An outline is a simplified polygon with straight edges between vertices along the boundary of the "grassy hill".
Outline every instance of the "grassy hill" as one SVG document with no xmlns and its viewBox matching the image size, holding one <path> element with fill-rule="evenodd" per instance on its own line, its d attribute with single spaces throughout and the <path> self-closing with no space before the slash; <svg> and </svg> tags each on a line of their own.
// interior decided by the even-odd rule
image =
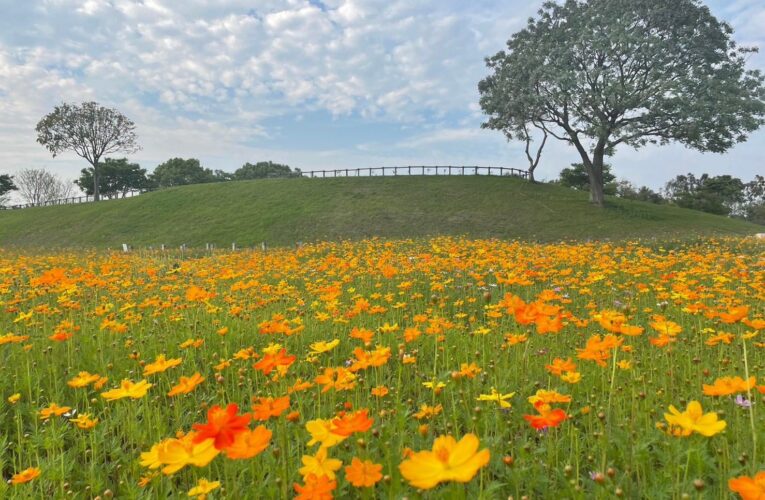
<svg viewBox="0 0 765 500">
<path fill-rule="evenodd" d="M 381 177 L 377 178 L 310 179 L 277 179 L 196 185 L 169 189 L 128 199 L 68 206 L 35 208 L 13 211 L 0 211 L 0 245 L 30 247 L 115 247 L 123 243 L 139 246 L 164 244 L 198 246 L 209 242 L 220 246 L 239 245 L 286 245 L 324 239 L 362 238 L 371 236 L 406 237 L 451 234 L 485 237 L 532 239 L 546 241 L 566 239 L 656 237 L 688 237 L 713 234 L 743 235 L 762 231 L 762 226 L 680 208 L 614 199 L 602 210 L 589 205 L 586 194 L 552 185 L 533 185 L 516 178 L 478 177 Z"/>
</svg>

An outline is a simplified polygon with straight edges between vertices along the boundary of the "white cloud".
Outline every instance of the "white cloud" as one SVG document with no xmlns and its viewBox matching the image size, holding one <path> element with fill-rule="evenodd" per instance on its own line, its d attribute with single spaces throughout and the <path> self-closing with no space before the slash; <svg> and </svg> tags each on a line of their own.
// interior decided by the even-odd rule
<svg viewBox="0 0 765 500">
<path fill-rule="evenodd" d="M 230 168 L 268 154 L 306 169 L 335 165 L 356 166 L 385 163 L 464 162 L 523 166 L 525 162 L 520 144 L 507 144 L 500 133 L 481 130 L 476 85 L 486 72 L 482 58 L 503 48 L 505 41 L 541 4 L 521 1 L 397 0 L 160 0 L 31 0 L 8 4 L 0 23 L 0 164 L 3 171 L 42 165 L 74 175 L 82 165 L 69 157 L 53 161 L 35 141 L 34 126 L 39 118 L 62 100 L 79 101 L 91 99 L 119 108 L 136 122 L 144 149 L 134 157 L 148 168 L 170 156 L 197 156 L 214 168 Z M 617 171 L 639 182 L 655 182 L 681 161 L 711 169 L 720 159 L 671 148 L 650 148 L 638 153 L 619 151 Z M 327 132 L 331 147 L 302 147 L 307 138 L 291 132 L 284 122 L 272 130 L 267 124 L 280 120 L 297 124 L 323 112 L 333 121 L 350 120 L 360 128 L 388 131 L 373 141 L 349 134 L 345 142 Z M 747 43 L 764 45 L 765 8 L 760 0 L 718 1 L 714 12 L 730 20 Z M 552 145 L 540 168 L 551 173 L 577 159 L 574 152 L 562 145 Z M 759 158 L 763 146 L 761 134 L 726 157 L 732 165 Z M 636 168 L 642 158 L 669 168 Z M 753 65 L 765 66 L 762 54 L 753 57 Z M 740 173 L 748 178 L 760 165 Z"/>
</svg>

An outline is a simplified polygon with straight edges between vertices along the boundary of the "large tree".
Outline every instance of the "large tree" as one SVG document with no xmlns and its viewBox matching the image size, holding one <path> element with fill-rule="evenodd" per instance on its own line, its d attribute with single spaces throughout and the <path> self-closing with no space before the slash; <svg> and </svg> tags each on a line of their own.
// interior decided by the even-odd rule
<svg viewBox="0 0 765 500">
<path fill-rule="evenodd" d="M 129 119 L 115 109 L 104 107 L 95 102 L 85 102 L 80 105 L 65 103 L 55 107 L 53 111 L 41 119 L 36 128 L 38 136 L 37 141 L 48 149 L 54 157 L 66 151 L 72 151 L 89 162 L 93 169 L 93 196 L 97 202 L 100 197 L 98 177 L 100 173 L 99 162 L 102 156 L 119 152 L 132 153 L 139 149 L 135 132 L 135 124 Z"/>
<path fill-rule="evenodd" d="M 116 159 L 107 157 L 100 165 L 100 174 L 98 180 L 99 195 L 109 198 L 117 197 L 121 195 L 124 197 L 128 192 L 142 190 L 151 186 L 146 174 L 146 170 L 141 168 L 138 163 L 129 163 L 127 158 Z M 92 195 L 94 191 L 94 169 L 91 167 L 81 170 L 80 178 L 74 182 L 88 195 Z"/>
<path fill-rule="evenodd" d="M 517 136 L 521 125 L 535 127 L 575 147 L 590 177 L 591 202 L 603 206 L 603 174 L 604 157 L 610 156 L 622 144 L 638 148 L 650 143 L 663 145 L 674 140 L 699 151 L 724 152 L 763 124 L 765 91 L 761 72 L 745 68 L 746 56 L 755 49 L 740 47 L 731 39 L 732 29 L 728 24 L 718 21 L 699 0 L 567 0 L 562 4 L 547 1 L 536 16 L 507 42 L 507 49 L 485 60 L 492 73 L 479 83 L 480 105 L 488 117 L 484 127 L 503 131 L 507 136 Z"/>
</svg>

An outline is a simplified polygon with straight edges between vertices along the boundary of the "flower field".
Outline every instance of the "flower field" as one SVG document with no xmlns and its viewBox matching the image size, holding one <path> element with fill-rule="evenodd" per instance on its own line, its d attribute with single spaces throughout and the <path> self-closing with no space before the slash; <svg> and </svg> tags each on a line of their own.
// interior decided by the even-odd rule
<svg viewBox="0 0 765 500">
<path fill-rule="evenodd" d="M 602 498 L 763 498 L 765 487 L 765 245 L 749 238 L 659 244 L 619 243 L 538 244 L 439 238 L 430 240 L 310 244 L 294 249 L 186 254 L 152 251 L 124 254 L 96 252 L 34 254 L 0 251 L 0 438 L 1 498 L 146 498 L 194 496 L 200 498 Z"/>
</svg>

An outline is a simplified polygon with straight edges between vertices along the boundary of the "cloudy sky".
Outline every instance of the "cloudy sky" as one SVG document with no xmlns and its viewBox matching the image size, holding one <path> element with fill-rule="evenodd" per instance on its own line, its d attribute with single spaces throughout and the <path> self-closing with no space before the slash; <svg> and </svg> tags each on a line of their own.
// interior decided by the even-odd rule
<svg viewBox="0 0 765 500">
<path fill-rule="evenodd" d="M 273 160 L 306 170 L 416 164 L 483 165 L 525 167 L 526 161 L 520 143 L 507 143 L 499 132 L 482 130 L 476 83 L 486 74 L 483 58 L 502 49 L 508 37 L 523 26 L 542 1 L 505 0 L 0 0 L 0 174 L 30 167 L 45 167 L 67 178 L 75 178 L 84 162 L 71 154 L 53 159 L 35 141 L 34 125 L 59 102 L 93 100 L 119 109 L 136 122 L 143 150 L 130 157 L 148 169 L 171 157 L 197 157 L 209 168 L 233 171 L 246 161 Z M 731 173 L 746 180 L 765 172 L 765 132 L 760 132 L 725 155 L 700 154 L 677 146 L 619 151 L 612 161 L 618 176 L 657 188 L 679 172 Z M 732 23 L 739 43 L 765 48 L 765 3 L 761 0 L 707 0 L 715 15 Z M 556 143 L 546 153 L 539 168 L 541 178 L 554 178 L 559 170 L 578 158 L 574 150 Z M 751 56 L 750 67 L 765 69 L 765 53 Z"/>
</svg>

